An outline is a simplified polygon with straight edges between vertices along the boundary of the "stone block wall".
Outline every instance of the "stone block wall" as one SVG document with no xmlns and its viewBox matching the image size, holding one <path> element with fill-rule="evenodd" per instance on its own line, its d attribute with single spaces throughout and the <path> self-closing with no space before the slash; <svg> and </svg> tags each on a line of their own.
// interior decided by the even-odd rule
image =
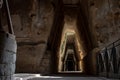
<svg viewBox="0 0 120 80">
<path fill-rule="evenodd" d="M 13 80 L 13 74 L 15 73 L 15 69 L 16 65 L 15 67 L 16 63 L 15 65 L 16 61 L 16 53 L 17 47 L 15 39 L 16 38 L 12 35 L 4 32 L 0 32 L 0 80 Z"/>
</svg>

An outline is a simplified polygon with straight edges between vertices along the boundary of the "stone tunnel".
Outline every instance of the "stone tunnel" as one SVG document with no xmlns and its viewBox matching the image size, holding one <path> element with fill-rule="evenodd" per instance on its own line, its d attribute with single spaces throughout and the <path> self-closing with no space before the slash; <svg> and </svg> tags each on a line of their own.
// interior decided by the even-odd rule
<svg viewBox="0 0 120 80">
<path fill-rule="evenodd" d="M 65 76 L 69 77 L 74 76 L 80 77 L 77 79 L 71 79 L 74 80 L 78 80 L 85 76 L 87 78 L 84 80 L 108 80 L 108 78 L 115 80 L 120 79 L 120 0 L 0 0 L 0 80 L 15 80 L 11 76 L 19 76 L 26 74 L 35 74 L 61 76 Z M 97 77 L 94 79 L 87 79 L 88 76 Z M 107 79 L 98 79 L 98 77 L 103 77 Z M 40 80 L 38 79 L 24 79 L 27 80 Z M 23 78 L 18 80 L 24 80 Z"/>
</svg>

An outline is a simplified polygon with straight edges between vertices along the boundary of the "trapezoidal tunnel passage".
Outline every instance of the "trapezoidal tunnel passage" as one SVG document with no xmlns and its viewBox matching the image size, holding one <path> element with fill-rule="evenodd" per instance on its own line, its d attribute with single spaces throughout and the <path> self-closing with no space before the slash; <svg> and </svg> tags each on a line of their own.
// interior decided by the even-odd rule
<svg viewBox="0 0 120 80">
<path fill-rule="evenodd" d="M 50 44 L 48 44 L 53 52 L 53 54 L 51 58 L 53 59 L 52 61 L 54 66 L 52 66 L 53 70 L 53 73 L 86 73 L 89 69 L 87 71 L 86 67 L 89 65 L 86 66 L 87 63 L 86 64 L 87 60 L 85 58 L 88 53 L 87 51 L 89 51 L 93 49 L 94 47 L 94 43 L 92 43 L 92 39 L 91 38 L 92 34 L 90 32 L 89 26 L 86 24 L 84 23 L 87 23 L 86 15 L 83 15 L 82 9 L 80 7 L 82 6 L 78 6 L 81 4 L 77 4 L 72 6 L 68 4 L 64 4 L 62 1 L 60 6 L 60 4 L 59 3 L 59 8 L 61 5 L 61 8 L 60 9 L 58 8 L 55 14 L 59 14 L 56 19 L 56 17 L 55 16 L 54 26 L 52 27 L 54 31 L 52 31 L 50 36 L 49 38 L 51 42 L 47 42 Z M 87 62 L 89 63 L 91 63 L 92 62 Z M 91 66 L 90 70 L 92 68 Z M 57 19 L 57 23 L 56 21 Z M 59 24 L 58 22 L 59 20 Z M 91 43 L 90 41 L 91 39 Z"/>
<path fill-rule="evenodd" d="M 80 41 L 80 38 L 77 33 L 78 33 L 77 29 L 76 25 L 77 27 L 76 17 L 74 16 L 69 15 L 71 14 L 66 14 L 69 13 L 69 9 L 68 12 L 65 12 L 64 19 L 64 25 L 61 38 L 61 43 L 59 48 L 58 57 L 59 62 L 58 63 L 58 72 L 62 73 L 63 72 L 69 72 L 67 73 L 74 72 L 82 72 L 83 68 L 81 67 L 83 67 L 81 61 L 86 54 L 84 53 L 83 48 L 82 49 L 79 39 Z M 69 70 L 70 67 L 72 70 Z"/>
</svg>

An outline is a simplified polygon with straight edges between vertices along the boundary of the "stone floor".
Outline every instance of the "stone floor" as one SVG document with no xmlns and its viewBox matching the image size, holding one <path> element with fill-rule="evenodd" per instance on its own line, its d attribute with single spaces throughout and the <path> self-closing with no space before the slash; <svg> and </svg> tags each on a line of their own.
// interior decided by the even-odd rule
<svg viewBox="0 0 120 80">
<path fill-rule="evenodd" d="M 42 76 L 38 74 L 16 74 L 14 75 L 15 79 L 16 80 L 120 80 L 118 79 L 109 79 L 102 77 L 67 77 L 63 76 L 65 77 L 57 76 Z"/>
</svg>

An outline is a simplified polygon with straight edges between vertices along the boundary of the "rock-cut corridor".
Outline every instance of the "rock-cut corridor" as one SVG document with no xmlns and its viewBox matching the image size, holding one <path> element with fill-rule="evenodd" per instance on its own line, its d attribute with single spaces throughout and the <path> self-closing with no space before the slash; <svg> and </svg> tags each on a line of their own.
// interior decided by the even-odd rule
<svg viewBox="0 0 120 80">
<path fill-rule="evenodd" d="M 0 0 L 0 80 L 120 80 L 120 0 Z"/>
</svg>

